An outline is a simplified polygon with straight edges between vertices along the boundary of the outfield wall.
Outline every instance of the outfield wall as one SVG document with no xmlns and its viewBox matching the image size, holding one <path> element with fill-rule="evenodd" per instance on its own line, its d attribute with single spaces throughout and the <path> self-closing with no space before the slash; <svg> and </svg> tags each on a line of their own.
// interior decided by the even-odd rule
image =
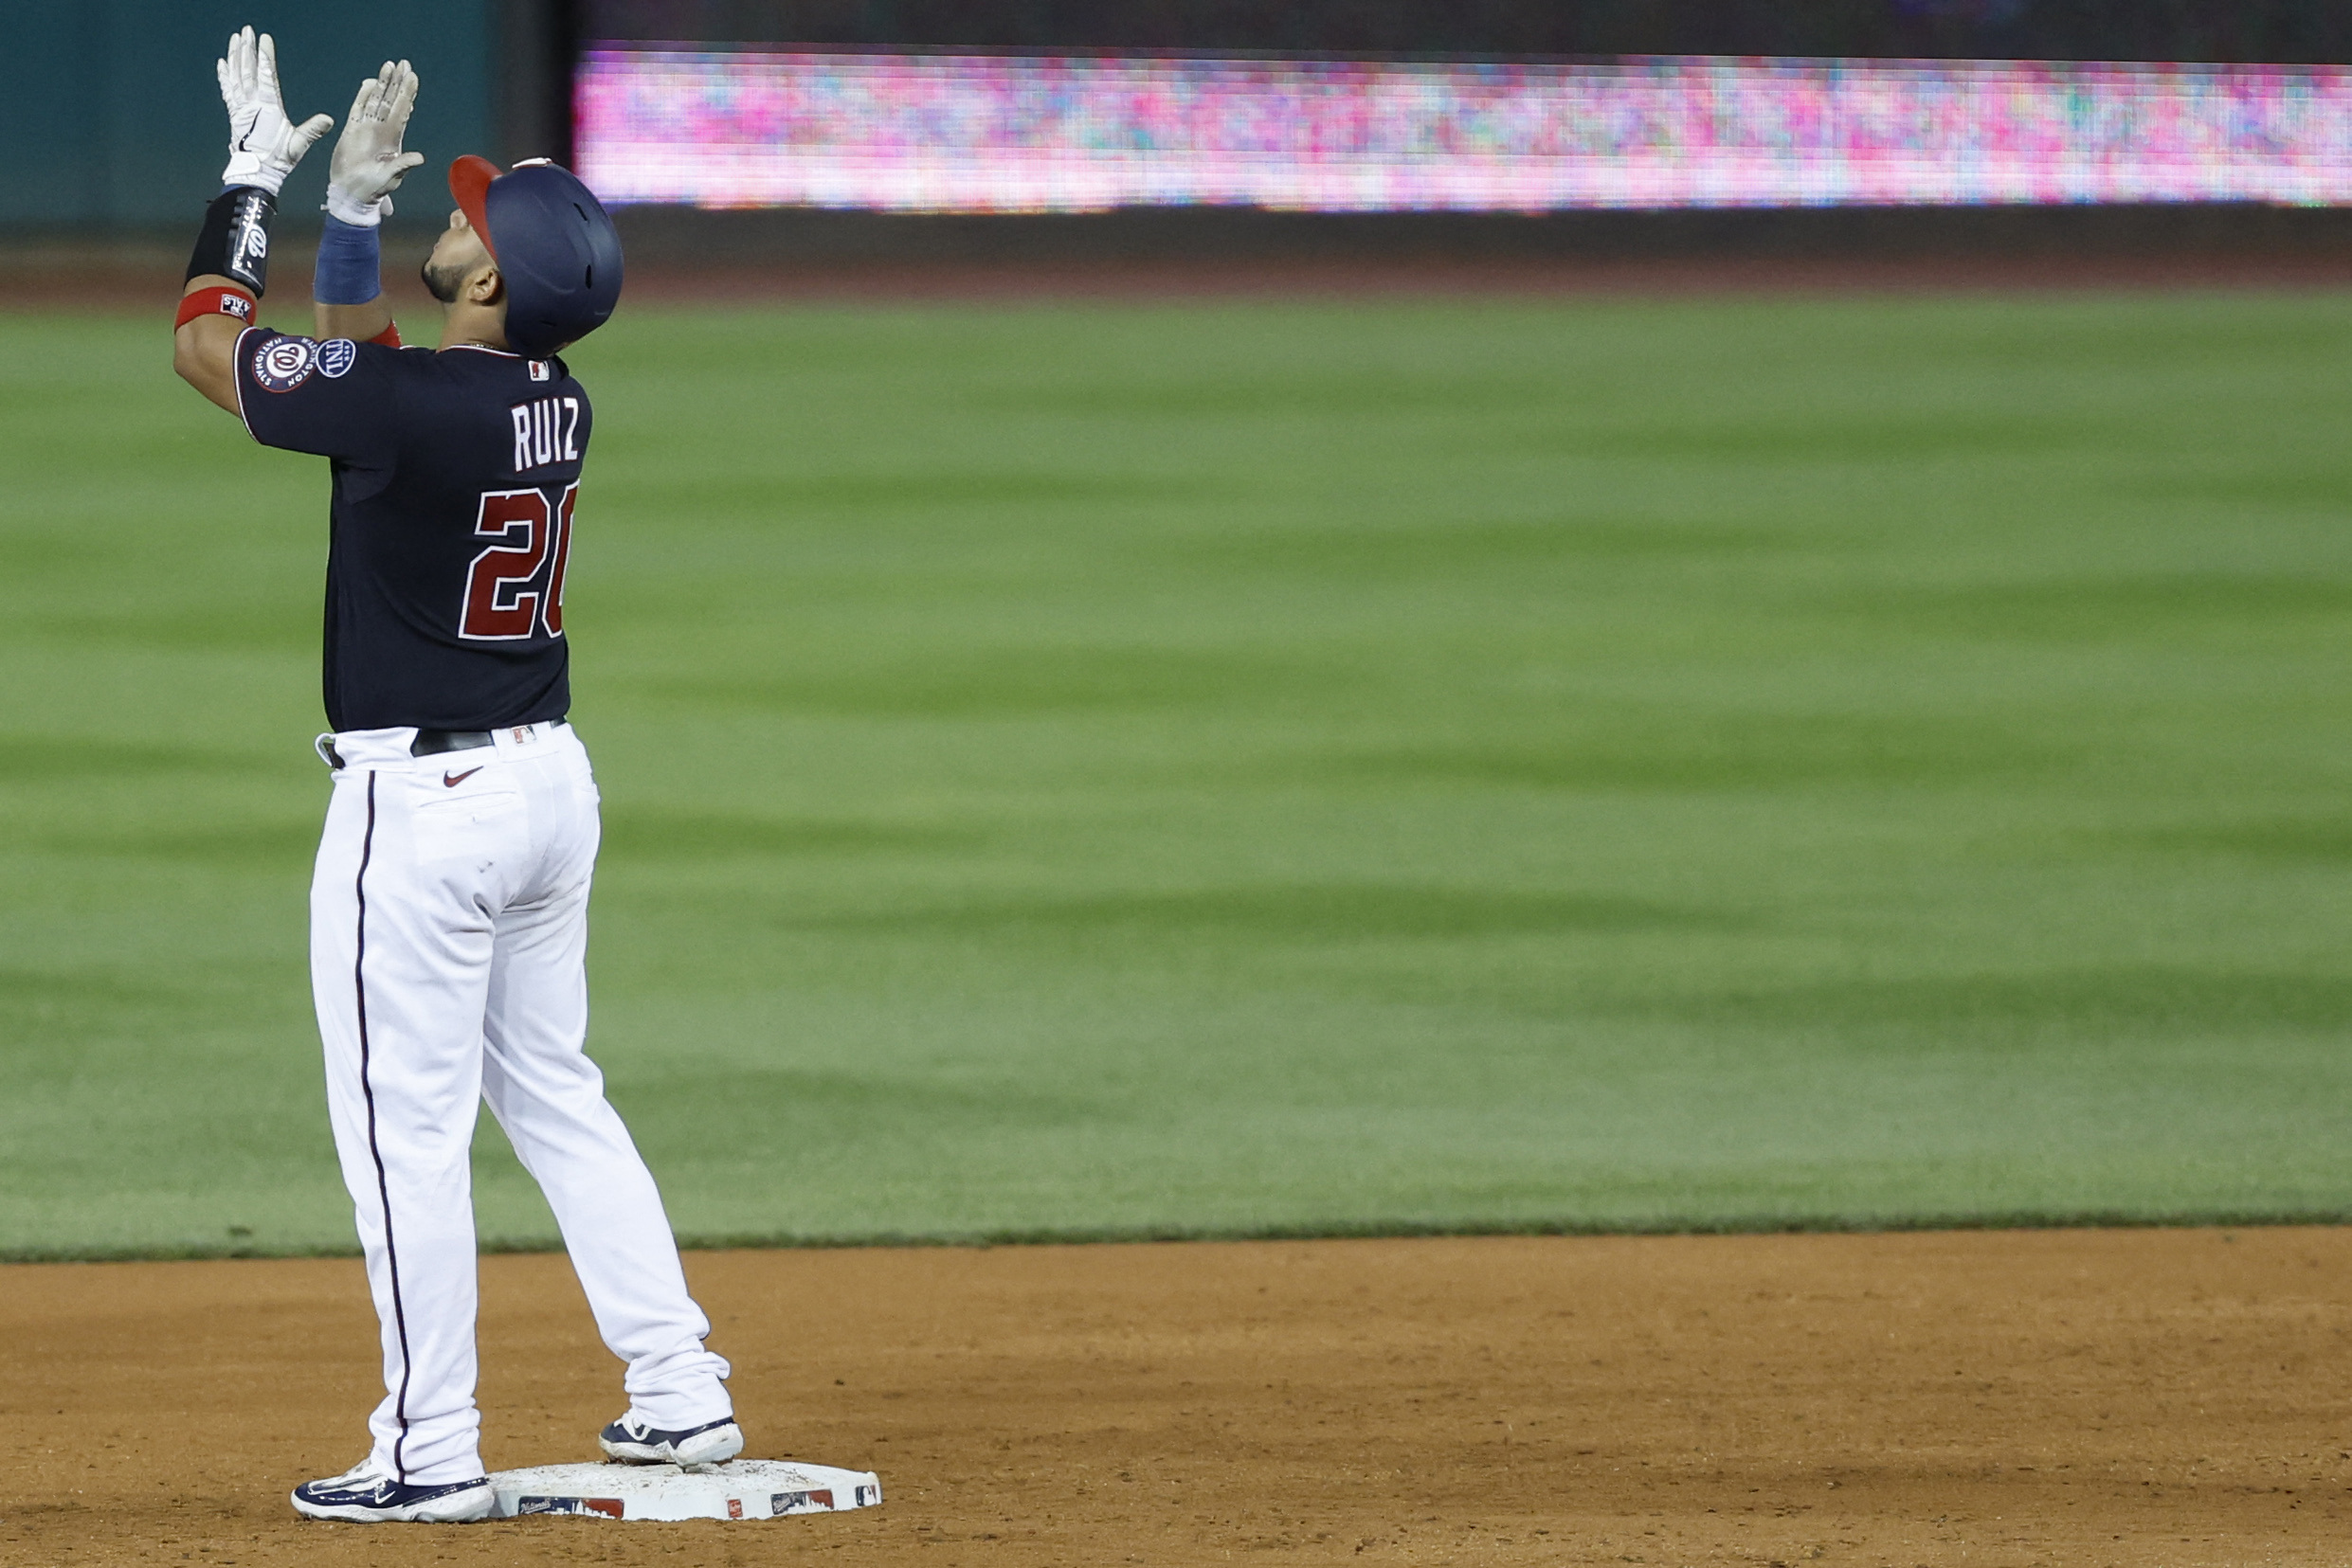
<svg viewBox="0 0 2352 1568">
<path fill-rule="evenodd" d="M 2090 207 L 1713 209 L 1563 212 L 1530 216 L 1487 213 L 1306 213 L 1211 207 L 1142 207 L 1109 212 L 1021 215 L 794 209 L 714 210 L 671 207 L 624 207 L 617 217 L 633 263 L 673 271 L 807 268 L 863 262 L 1002 265 L 1158 262 L 1203 265 L 1343 261 L 1375 265 L 1447 260 L 1513 263 L 1674 261 L 2021 259 L 2097 261 L 2203 261 L 2226 269 L 2280 263 L 2338 268 L 2352 282 L 2352 208 L 2160 204 Z"/>
<path fill-rule="evenodd" d="M 1190 0 L 1039 1 L 1015 7 L 975 0 L 322 0 L 305 7 L 214 0 L 25 0 L 11 10 L 16 45 L 0 54 L 0 138 L 15 172 L 0 186 L 0 253 L 56 243 L 175 248 L 218 166 L 221 114 L 207 66 L 230 27 L 247 19 L 278 33 L 296 112 L 341 113 L 357 72 L 388 52 L 415 60 L 426 81 L 410 144 L 437 162 L 462 150 L 572 157 L 572 69 L 601 46 L 790 43 L 838 50 L 1327 50 L 1335 56 L 1488 58 L 1565 51 L 1898 53 L 1948 60 L 1997 54 L 2109 60 L 2263 62 L 2290 67 L 2283 81 L 2342 81 L 2352 52 L 2352 9 L 2313 0 L 2187 1 L 2159 9 L 2097 0 L 2064 6 L 1884 0 L 1875 4 L 1555 6 L 1528 0 L 1312 0 L 1275 9 Z M 1243 192 L 1218 190 L 1207 207 L 1149 211 L 1071 212 L 1101 202 L 1058 198 L 1028 205 L 1063 210 L 1046 219 L 975 216 L 992 198 L 946 216 L 788 207 L 735 215 L 646 207 L 627 225 L 647 257 L 776 263 L 870 256 L 945 261 L 1017 257 L 1493 254 L 1550 256 L 2025 250 L 2330 255 L 2346 246 L 2341 207 L 2289 213 L 2247 201 L 2152 211 L 2134 206 L 1993 217 L 1900 207 L 1870 214 L 1549 212 L 1536 218 L 1471 213 L 1257 210 Z M 2177 182 L 2158 194 L 2333 202 L 2343 170 L 2314 168 L 2302 186 L 2223 181 L 2203 191 Z M 288 188 L 284 237 L 300 246 L 325 179 L 325 158 L 312 157 Z M 403 229 L 439 225 L 446 203 L 423 188 L 395 221 Z M 1261 207 L 1401 205 L 1386 198 Z M 718 191 L 705 206 L 741 205 L 745 191 Z M 2121 186 L 2090 194 L 2112 200 L 2136 194 Z M 2340 164 L 2343 137 L 2319 137 Z"/>
</svg>

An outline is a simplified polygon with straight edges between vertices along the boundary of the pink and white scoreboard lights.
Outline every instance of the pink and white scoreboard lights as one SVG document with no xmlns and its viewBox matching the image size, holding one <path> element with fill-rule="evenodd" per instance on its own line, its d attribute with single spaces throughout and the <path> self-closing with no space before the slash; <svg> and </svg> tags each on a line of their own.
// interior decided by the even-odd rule
<svg viewBox="0 0 2352 1568">
<path fill-rule="evenodd" d="M 585 179 L 607 201 L 729 207 L 782 206 L 939 212 L 1087 211 L 1131 206 L 1234 205 L 1316 211 L 1456 210 L 2230 201 L 2305 205 L 2352 204 L 2352 67 L 1654 57 L 1593 63 L 1356 63 L 1320 60 L 657 49 L 591 47 L 575 77 L 576 156 Z"/>
</svg>

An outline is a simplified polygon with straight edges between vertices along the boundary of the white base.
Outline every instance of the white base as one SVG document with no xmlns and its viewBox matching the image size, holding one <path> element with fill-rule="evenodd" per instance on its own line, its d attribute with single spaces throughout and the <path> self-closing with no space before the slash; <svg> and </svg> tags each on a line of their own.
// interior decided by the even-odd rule
<svg viewBox="0 0 2352 1568">
<path fill-rule="evenodd" d="M 508 1518 L 531 1514 L 575 1514 L 623 1520 L 675 1521 L 702 1519 L 752 1520 L 875 1506 L 882 1501 L 877 1474 L 794 1462 L 737 1460 L 685 1469 L 670 1465 L 574 1464 L 539 1467 L 494 1473 L 490 1478 L 497 1498 L 492 1517 Z"/>
</svg>

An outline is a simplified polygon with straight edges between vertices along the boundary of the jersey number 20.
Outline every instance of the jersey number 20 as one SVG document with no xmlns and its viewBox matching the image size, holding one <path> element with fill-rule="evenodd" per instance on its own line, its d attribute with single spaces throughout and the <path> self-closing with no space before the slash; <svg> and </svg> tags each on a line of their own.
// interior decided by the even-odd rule
<svg viewBox="0 0 2352 1568">
<path fill-rule="evenodd" d="M 534 489 L 482 494 L 474 536 L 500 540 L 473 557 L 458 631 L 462 639 L 477 640 L 528 640 L 542 628 L 550 638 L 561 636 L 564 586 L 577 482 L 567 486 L 552 517 L 543 493 Z"/>
</svg>

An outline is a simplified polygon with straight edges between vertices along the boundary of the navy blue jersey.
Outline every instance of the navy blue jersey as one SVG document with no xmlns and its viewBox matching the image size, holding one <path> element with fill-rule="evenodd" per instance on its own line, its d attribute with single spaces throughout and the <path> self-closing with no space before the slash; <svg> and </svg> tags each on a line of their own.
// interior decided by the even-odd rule
<svg viewBox="0 0 2352 1568">
<path fill-rule="evenodd" d="M 241 416 L 259 442 L 334 460 L 322 686 L 329 722 L 336 731 L 398 727 L 475 730 L 563 718 L 570 704 L 562 602 L 576 488 L 592 422 L 588 397 L 559 359 L 539 361 L 476 347 L 436 351 L 332 339 L 322 343 L 254 326 L 240 335 L 234 358 Z"/>
</svg>

